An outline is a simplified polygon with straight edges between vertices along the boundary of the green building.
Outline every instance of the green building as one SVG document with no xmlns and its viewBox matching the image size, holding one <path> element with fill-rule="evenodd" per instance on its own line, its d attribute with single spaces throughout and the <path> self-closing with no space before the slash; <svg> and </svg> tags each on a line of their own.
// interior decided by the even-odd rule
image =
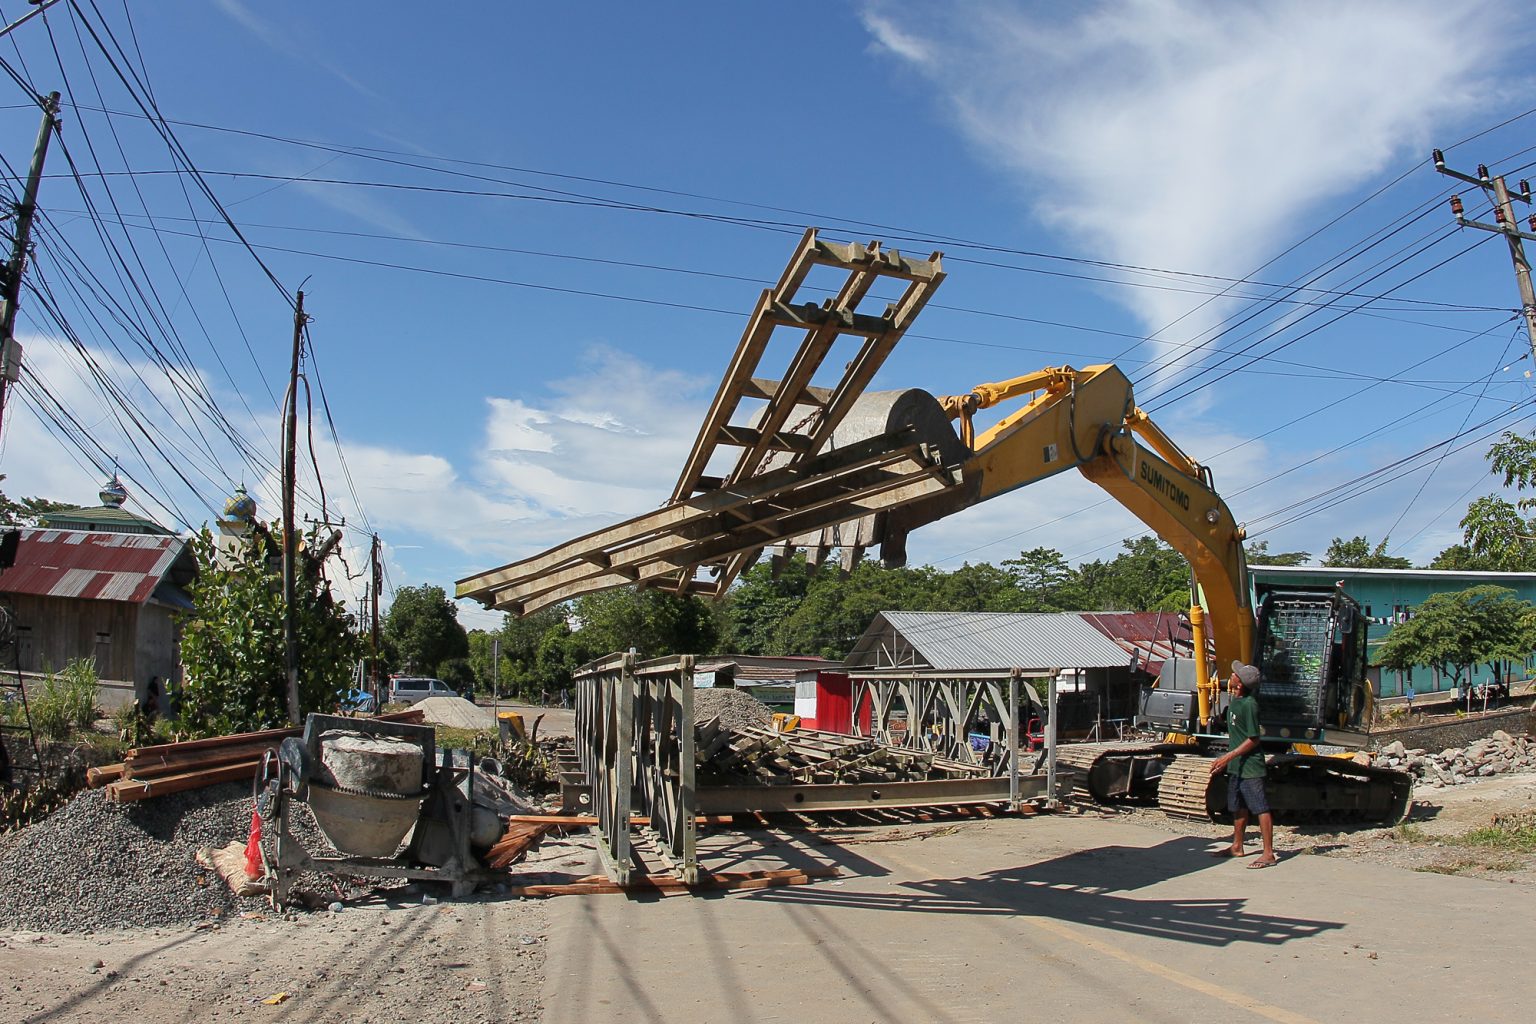
<svg viewBox="0 0 1536 1024">
<path fill-rule="evenodd" d="M 1332 586 L 1342 584 L 1344 591 L 1361 604 L 1369 620 L 1368 643 L 1373 656 L 1394 625 L 1407 619 L 1431 594 L 1460 591 L 1479 585 L 1496 585 L 1513 591 L 1519 598 L 1536 603 L 1536 573 L 1502 572 L 1471 572 L 1419 569 L 1368 569 L 1319 566 L 1250 566 L 1250 576 L 1256 584 Z M 1452 682 L 1433 667 L 1421 666 L 1402 673 L 1372 667 L 1369 672 L 1378 697 L 1402 696 L 1410 683 L 1418 696 L 1451 689 Z M 1471 685 L 1493 681 L 1493 674 L 1488 665 L 1474 667 Z M 1536 665 L 1536 651 L 1523 664 L 1514 666 L 1516 676 L 1527 679 Z"/>
</svg>

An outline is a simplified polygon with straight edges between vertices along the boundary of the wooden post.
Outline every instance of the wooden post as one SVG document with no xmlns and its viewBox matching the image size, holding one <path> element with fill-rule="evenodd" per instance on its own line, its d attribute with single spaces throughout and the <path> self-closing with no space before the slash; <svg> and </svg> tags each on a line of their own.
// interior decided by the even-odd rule
<svg viewBox="0 0 1536 1024">
<path fill-rule="evenodd" d="M 295 496 L 296 492 L 296 422 L 298 377 L 304 325 L 306 321 L 303 309 L 304 293 L 300 289 L 296 299 L 289 388 L 284 414 L 284 456 L 282 486 L 283 508 L 283 547 L 282 558 L 286 695 L 290 722 L 297 727 L 302 723 L 302 715 L 299 693 L 296 625 L 295 618 L 296 574 Z"/>
<path fill-rule="evenodd" d="M 15 208 L 16 223 L 12 255 L 0 278 L 0 425 L 2 425 L 7 386 L 19 379 L 22 359 L 20 348 L 13 335 L 37 194 L 49 142 L 55 125 L 60 96 L 59 92 L 53 92 L 41 101 L 43 116 L 21 202 Z"/>
</svg>

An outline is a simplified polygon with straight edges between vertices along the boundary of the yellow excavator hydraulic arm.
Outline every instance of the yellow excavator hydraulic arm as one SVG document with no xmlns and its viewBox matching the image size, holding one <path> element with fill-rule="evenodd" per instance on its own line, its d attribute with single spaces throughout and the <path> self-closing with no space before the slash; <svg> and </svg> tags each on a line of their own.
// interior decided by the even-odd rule
<svg viewBox="0 0 1536 1024">
<path fill-rule="evenodd" d="M 1081 368 L 1053 367 L 1005 381 L 979 385 L 966 394 L 938 399 L 948 416 L 959 421 L 960 437 L 972 453 L 963 470 L 968 481 L 975 481 L 977 502 L 985 500 L 1074 467 L 1109 494 L 1188 560 L 1207 606 L 1192 606 L 1191 624 L 1200 672 L 1197 685 L 1200 722 L 1209 724 L 1216 681 L 1204 667 L 1205 635 L 1213 642 L 1218 667 L 1251 657 L 1254 620 L 1243 544 L 1244 532 L 1213 487 L 1210 471 L 1187 455 L 1135 403 L 1131 383 L 1115 365 L 1104 364 Z M 977 436 L 973 422 L 975 412 L 1027 395 L 1026 403 Z"/>
</svg>

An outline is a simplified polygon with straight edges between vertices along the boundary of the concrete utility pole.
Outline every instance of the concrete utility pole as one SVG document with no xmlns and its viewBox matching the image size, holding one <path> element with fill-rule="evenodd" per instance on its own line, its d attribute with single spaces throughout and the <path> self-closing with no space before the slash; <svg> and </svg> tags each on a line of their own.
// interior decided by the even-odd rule
<svg viewBox="0 0 1536 1024">
<path fill-rule="evenodd" d="M 1524 253 L 1522 240 L 1536 241 L 1536 213 L 1527 219 L 1532 232 L 1520 231 L 1511 201 L 1517 199 L 1530 207 L 1532 200 L 1531 189 L 1528 181 L 1520 180 L 1518 193 L 1510 193 L 1503 176 L 1490 177 L 1487 165 L 1478 165 L 1476 177 L 1447 168 L 1441 150 L 1434 149 L 1433 159 L 1436 170 L 1443 174 L 1476 186 L 1488 194 L 1492 202 L 1496 224 L 1490 224 L 1468 219 L 1460 195 L 1452 196 L 1450 203 L 1458 225 L 1499 233 L 1505 235 L 1514 265 L 1532 354 L 1536 359 L 1536 290 L 1533 286 L 1530 265 Z"/>
<path fill-rule="evenodd" d="M 2 427 L 7 388 L 20 379 L 23 351 L 13 335 L 37 194 L 49 142 L 57 124 L 60 94 L 52 91 L 42 102 L 43 115 L 21 203 L 15 207 L 15 234 L 10 261 L 0 271 L 0 325 L 0 427 Z"/>
<path fill-rule="evenodd" d="M 284 413 L 284 457 L 282 482 L 283 498 L 283 581 L 286 696 L 290 721 L 295 727 L 303 723 L 299 695 L 295 612 L 297 540 L 295 534 L 296 457 L 296 421 L 298 377 L 304 325 L 308 322 L 303 309 L 304 293 L 300 289 L 296 300 L 289 388 Z"/>
</svg>

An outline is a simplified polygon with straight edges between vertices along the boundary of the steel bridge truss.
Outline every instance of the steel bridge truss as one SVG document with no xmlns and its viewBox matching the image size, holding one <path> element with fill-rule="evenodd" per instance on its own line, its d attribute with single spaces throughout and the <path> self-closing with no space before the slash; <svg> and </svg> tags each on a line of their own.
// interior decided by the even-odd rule
<svg viewBox="0 0 1536 1024">
<path fill-rule="evenodd" d="M 694 656 L 687 655 L 641 662 L 631 653 L 614 655 L 584 667 L 572 676 L 576 692 L 576 744 L 580 763 L 589 785 L 593 810 L 598 820 L 598 850 L 610 879 L 626 885 L 632 870 L 631 820 L 636 809 L 650 819 L 645 834 L 656 850 L 685 885 L 698 882 L 693 691 Z"/>
<path fill-rule="evenodd" d="M 890 675 L 851 672 L 854 733 L 892 746 L 929 751 L 944 758 L 987 768 L 993 777 L 1010 779 L 1010 801 L 1015 804 L 1026 795 L 1020 789 L 1020 777 L 1032 775 L 1032 766 L 1020 766 L 1020 754 L 1029 752 L 1028 718 L 1038 716 L 1040 704 L 1027 680 L 1037 678 L 1054 680 L 1055 670 L 1015 671 L 1005 675 L 958 677 L 952 674 L 929 674 L 893 670 Z M 1045 793 L 1055 796 L 1055 760 L 1049 757 Z M 987 743 L 979 746 L 971 742 L 982 722 Z M 1048 747 L 1054 748 L 1054 729 L 1047 732 Z"/>
</svg>

